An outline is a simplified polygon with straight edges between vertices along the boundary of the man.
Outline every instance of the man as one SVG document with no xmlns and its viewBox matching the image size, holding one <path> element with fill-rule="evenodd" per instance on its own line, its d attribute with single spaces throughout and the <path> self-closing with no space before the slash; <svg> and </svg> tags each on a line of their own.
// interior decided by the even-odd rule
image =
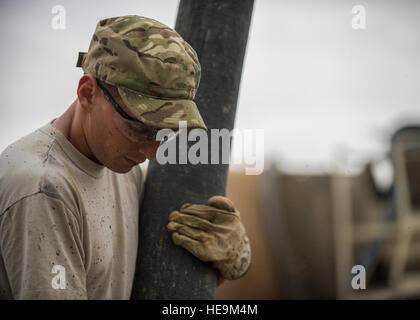
<svg viewBox="0 0 420 320">
<path fill-rule="evenodd" d="M 138 215 L 143 189 L 143 178 L 138 164 L 148 159 L 153 160 L 161 142 L 156 140 L 157 130 L 164 128 L 177 129 L 179 121 L 186 121 L 189 128 L 207 129 L 193 100 L 200 80 L 201 70 L 196 53 L 174 30 L 154 20 L 136 16 L 127 16 L 102 20 L 98 23 L 87 53 L 80 53 L 77 65 L 84 71 L 77 88 L 77 98 L 63 115 L 7 147 L 0 157 L 0 299 L 128 299 L 131 293 L 138 243 Z M 219 196 L 210 198 L 207 205 L 186 204 L 170 214 L 168 226 L 175 244 L 183 247 L 203 261 L 213 261 L 221 279 L 235 279 L 244 275 L 250 265 L 250 247 L 239 214 L 229 199 Z"/>
</svg>

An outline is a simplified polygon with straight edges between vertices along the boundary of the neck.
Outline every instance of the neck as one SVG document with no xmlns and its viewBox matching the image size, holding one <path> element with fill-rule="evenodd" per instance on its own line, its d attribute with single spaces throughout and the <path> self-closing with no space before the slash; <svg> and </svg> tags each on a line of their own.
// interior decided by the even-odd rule
<svg viewBox="0 0 420 320">
<path fill-rule="evenodd" d="M 80 113 L 81 107 L 78 101 L 79 100 L 75 100 L 65 112 L 58 118 L 53 121 L 52 126 L 62 133 L 77 150 L 91 160 L 101 165 L 93 154 L 87 142 L 86 136 L 83 128 Z"/>
</svg>

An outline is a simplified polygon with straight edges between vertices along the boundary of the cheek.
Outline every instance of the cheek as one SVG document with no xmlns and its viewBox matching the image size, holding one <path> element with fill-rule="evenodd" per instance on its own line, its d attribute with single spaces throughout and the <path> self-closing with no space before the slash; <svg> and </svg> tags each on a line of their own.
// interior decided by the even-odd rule
<svg viewBox="0 0 420 320">
<path fill-rule="evenodd" d="M 150 142 L 140 145 L 138 149 L 138 152 L 142 153 L 146 158 L 150 160 L 154 160 L 156 157 L 157 150 L 160 144 L 160 143 L 156 141 L 151 141 L 153 142 Z"/>
<path fill-rule="evenodd" d="M 109 115 L 106 120 L 106 130 L 104 134 L 105 135 L 104 139 L 106 142 L 107 147 L 111 152 L 119 154 L 123 154 L 127 150 L 131 150 L 131 143 L 120 131 L 116 126 L 114 122 L 113 115 Z"/>
<path fill-rule="evenodd" d="M 92 121 L 94 119 L 94 123 L 92 123 L 92 127 L 94 128 L 93 132 L 97 153 L 101 155 L 102 158 L 110 158 L 111 154 L 115 153 L 118 146 L 118 142 L 115 142 L 114 139 L 115 135 L 109 121 L 107 114 L 104 112 L 101 113 L 99 109 L 94 118 L 92 117 Z"/>
</svg>

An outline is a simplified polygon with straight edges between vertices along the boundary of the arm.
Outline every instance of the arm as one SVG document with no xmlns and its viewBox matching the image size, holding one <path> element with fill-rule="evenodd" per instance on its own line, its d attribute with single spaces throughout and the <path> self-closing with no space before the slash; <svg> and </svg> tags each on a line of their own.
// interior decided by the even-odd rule
<svg viewBox="0 0 420 320">
<path fill-rule="evenodd" d="M 13 299 L 87 299 L 83 246 L 81 238 L 81 232 L 79 223 L 76 217 L 64 204 L 60 199 L 54 198 L 42 193 L 37 193 L 20 200 L 8 209 L 0 218 L 0 257 L 3 261 Z"/>
</svg>

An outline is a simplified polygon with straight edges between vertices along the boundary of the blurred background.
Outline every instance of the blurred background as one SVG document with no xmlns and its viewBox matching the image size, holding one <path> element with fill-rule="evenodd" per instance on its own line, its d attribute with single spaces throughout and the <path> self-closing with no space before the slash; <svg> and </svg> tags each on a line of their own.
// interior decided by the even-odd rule
<svg viewBox="0 0 420 320">
<path fill-rule="evenodd" d="M 321 299 L 420 298 L 420 8 L 420 2 L 413 0 L 320 1 L 293 0 L 255 0 L 252 22 L 244 64 L 235 127 L 241 129 L 263 129 L 265 135 L 264 172 L 254 176 L 244 174 L 247 164 L 231 166 L 227 192 L 240 210 L 252 244 L 253 264 L 246 276 L 239 281 L 226 281 L 217 289 L 216 299 Z M 96 23 L 102 18 L 130 14 L 149 16 L 174 28 L 179 1 L 171 0 L 69 1 L 20 1 L 2 0 L 0 4 L 0 35 L 3 42 L 0 54 L 0 105 L 0 151 L 16 140 L 61 115 L 75 99 L 77 84 L 83 72 L 75 67 L 78 51 L 87 51 Z M 360 264 L 366 269 L 366 290 L 352 289 L 352 267 Z M 356 4 L 363 7 L 365 18 L 355 29 L 356 13 L 352 10 Z M 64 10 L 65 18 L 57 29 L 57 15 Z M 234 142 L 232 153 L 240 153 Z"/>
</svg>

